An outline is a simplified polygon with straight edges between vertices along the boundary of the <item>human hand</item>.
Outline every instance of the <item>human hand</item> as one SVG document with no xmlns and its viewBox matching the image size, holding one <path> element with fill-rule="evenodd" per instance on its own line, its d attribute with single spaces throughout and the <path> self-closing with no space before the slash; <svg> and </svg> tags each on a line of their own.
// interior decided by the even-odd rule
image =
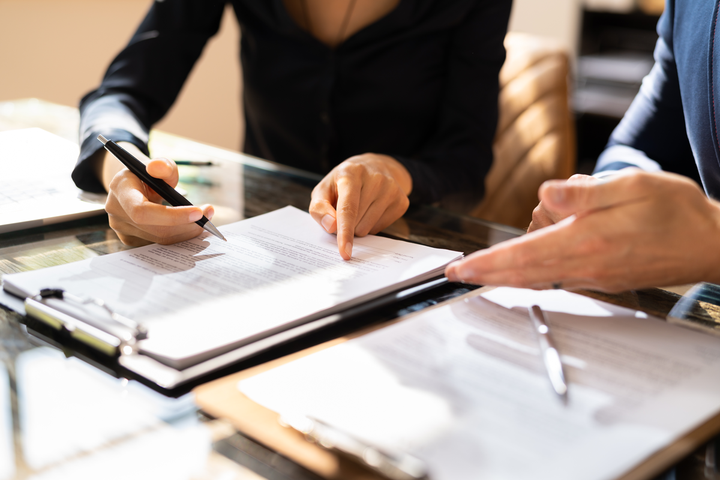
<svg viewBox="0 0 720 480">
<path fill-rule="evenodd" d="M 202 227 L 194 223 L 204 215 L 210 220 L 215 213 L 211 205 L 174 207 L 162 205 L 163 199 L 153 190 L 128 170 L 108 152 L 104 160 L 102 175 L 108 194 L 105 208 L 108 214 L 109 224 L 124 244 L 134 246 L 152 243 L 170 244 L 193 238 L 203 232 Z M 165 158 L 150 160 L 132 144 L 124 143 L 123 147 L 145 163 L 149 174 L 164 181 L 174 188 L 178 181 L 178 169 L 174 162 Z"/>
<path fill-rule="evenodd" d="M 349 158 L 334 168 L 314 189 L 311 196 L 310 215 L 329 233 L 337 232 L 338 250 L 343 259 L 347 260 L 351 259 L 354 235 L 361 236 L 377 233 L 390 225 L 404 214 L 409 205 L 408 196 L 412 188 L 412 180 L 409 173 L 402 164 L 390 156 L 368 153 Z"/>
<path fill-rule="evenodd" d="M 548 197 L 546 201 L 540 201 L 537 207 L 533 210 L 532 219 L 527 231 L 531 232 L 557 223 L 575 212 L 570 212 L 561 205 L 558 211 L 552 198 L 542 194 L 544 190 L 560 182 L 565 182 L 577 184 L 585 184 L 599 180 L 594 177 L 582 174 L 575 174 L 565 181 L 563 180 L 558 180 L 546 182 L 539 188 L 539 198 Z M 554 189 L 555 193 L 563 191 L 559 189 Z"/>
<path fill-rule="evenodd" d="M 550 182 L 540 192 L 541 201 L 546 202 L 559 214 L 573 214 L 558 223 L 475 253 L 446 267 L 446 275 L 450 280 L 486 285 L 501 285 L 539 289 L 554 288 L 578 289 L 583 288 L 612 292 L 656 286 L 676 285 L 703 281 L 720 282 L 720 251 L 717 247 L 720 230 L 720 203 L 707 198 L 696 183 L 685 177 L 664 172 L 650 173 L 629 169 L 610 178 L 591 182 Z"/>
</svg>

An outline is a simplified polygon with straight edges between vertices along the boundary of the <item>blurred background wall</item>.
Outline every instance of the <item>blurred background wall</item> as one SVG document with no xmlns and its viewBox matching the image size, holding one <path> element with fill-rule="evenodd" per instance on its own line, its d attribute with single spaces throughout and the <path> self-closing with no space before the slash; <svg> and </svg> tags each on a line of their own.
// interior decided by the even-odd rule
<svg viewBox="0 0 720 480">
<path fill-rule="evenodd" d="M 76 107 L 81 96 L 99 83 L 110 60 L 125 44 L 151 4 L 150 0 L 0 0 L 0 101 L 34 97 Z M 578 148 L 580 157 L 592 159 L 634 94 L 651 55 L 655 37 L 654 26 L 662 9 L 662 0 L 514 0 L 510 29 L 554 38 L 567 47 L 575 67 L 573 101 L 578 124 Z M 241 85 L 238 58 L 239 30 L 228 8 L 219 34 L 211 40 L 174 107 L 156 128 L 226 148 L 239 149 L 242 141 L 243 121 L 240 108 Z M 586 138 L 590 131 L 596 138 Z"/>
<path fill-rule="evenodd" d="M 0 101 L 33 97 L 75 107 L 83 95 L 98 85 L 110 61 L 128 41 L 153 2 L 147 0 L 0 0 Z M 210 41 L 174 106 L 156 128 L 227 148 L 238 149 L 241 141 L 242 121 L 239 106 L 240 98 L 239 35 L 237 25 L 226 11 L 220 33 Z"/>
<path fill-rule="evenodd" d="M 535 34 L 554 38 L 566 46 L 573 56 L 577 51 L 580 26 L 582 4 L 581 0 L 513 0 L 513 8 L 510 22 L 509 30 Z"/>
</svg>

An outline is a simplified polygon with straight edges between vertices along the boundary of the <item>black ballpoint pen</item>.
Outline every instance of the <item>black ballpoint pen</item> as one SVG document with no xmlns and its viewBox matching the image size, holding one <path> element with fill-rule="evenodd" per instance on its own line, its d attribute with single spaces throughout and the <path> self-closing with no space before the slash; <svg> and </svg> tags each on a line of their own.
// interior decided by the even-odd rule
<svg viewBox="0 0 720 480">
<path fill-rule="evenodd" d="M 172 206 L 192 206 L 192 203 L 161 179 L 154 178 L 147 173 L 145 165 L 136 158 L 129 152 L 121 147 L 113 141 L 107 139 L 102 135 L 98 135 L 98 140 L 103 143 L 104 147 L 134 174 L 142 181 L 148 185 Z M 222 240 L 227 241 L 215 226 L 204 215 L 201 219 L 195 222 L 209 232 Z"/>
</svg>

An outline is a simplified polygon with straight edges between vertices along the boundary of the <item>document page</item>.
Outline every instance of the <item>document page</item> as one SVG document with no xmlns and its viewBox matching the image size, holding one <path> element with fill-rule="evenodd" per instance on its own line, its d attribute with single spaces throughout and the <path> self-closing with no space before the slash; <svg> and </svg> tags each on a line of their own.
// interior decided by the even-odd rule
<svg viewBox="0 0 720 480">
<path fill-rule="evenodd" d="M 300 414 L 316 418 L 371 444 L 387 450 L 408 452 L 426 462 L 433 480 L 492 479 L 614 479 L 720 409 L 720 339 L 683 329 L 655 318 L 564 291 L 540 292 L 500 287 L 482 295 L 475 294 L 445 306 L 437 307 L 394 325 L 239 382 L 239 389 L 253 400 L 283 415 Z M 569 386 L 568 404 L 564 404 L 551 388 L 526 308 L 536 303 L 545 310 L 561 356 Z"/>
<path fill-rule="evenodd" d="M 82 191 L 76 187 L 70 176 L 78 157 L 79 147 L 74 143 L 39 128 L 29 128 L 0 132 L 0 223 L 0 233 L 27 228 L 104 213 L 104 205 L 105 195 L 90 194 Z"/>
<path fill-rule="evenodd" d="M 152 245 L 48 269 L 5 276 L 3 288 L 16 295 L 29 296 L 46 287 L 61 287 L 76 295 L 103 299 L 114 311 L 146 325 L 150 338 L 141 342 L 141 351 L 180 368 L 216 354 L 219 350 L 240 345 L 274 332 L 330 314 L 441 273 L 446 263 L 461 257 L 460 253 L 374 236 L 355 239 L 352 260 L 344 261 L 338 253 L 336 237 L 325 232 L 308 214 L 293 207 L 286 208 L 219 228 L 228 241 L 224 242 L 206 234 L 189 241 L 167 246 Z"/>
</svg>

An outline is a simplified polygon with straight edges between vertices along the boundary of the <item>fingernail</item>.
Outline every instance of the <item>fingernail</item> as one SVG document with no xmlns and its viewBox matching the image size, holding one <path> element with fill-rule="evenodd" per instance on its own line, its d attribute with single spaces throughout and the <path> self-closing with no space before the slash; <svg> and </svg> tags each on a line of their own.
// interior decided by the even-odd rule
<svg viewBox="0 0 720 480">
<path fill-rule="evenodd" d="M 333 224 L 335 220 L 331 215 L 327 214 L 322 218 L 321 223 L 324 229 L 328 232 L 330 232 Z"/>
<path fill-rule="evenodd" d="M 189 214 L 188 220 L 191 222 L 195 222 L 201 219 L 204 213 L 200 210 L 195 210 Z"/>
<path fill-rule="evenodd" d="M 215 211 L 213 207 L 209 207 L 207 210 L 206 217 L 210 220 L 214 217 Z"/>
<path fill-rule="evenodd" d="M 564 187 L 552 187 L 548 193 L 552 202 L 557 203 L 563 203 L 566 198 L 566 193 Z"/>
<path fill-rule="evenodd" d="M 460 283 L 468 283 L 465 279 L 469 277 L 471 273 L 468 268 L 461 264 L 456 266 L 453 270 L 453 281 Z"/>
<path fill-rule="evenodd" d="M 353 244 L 351 242 L 347 242 L 345 246 L 345 250 L 346 254 L 350 257 L 352 257 Z"/>
</svg>

